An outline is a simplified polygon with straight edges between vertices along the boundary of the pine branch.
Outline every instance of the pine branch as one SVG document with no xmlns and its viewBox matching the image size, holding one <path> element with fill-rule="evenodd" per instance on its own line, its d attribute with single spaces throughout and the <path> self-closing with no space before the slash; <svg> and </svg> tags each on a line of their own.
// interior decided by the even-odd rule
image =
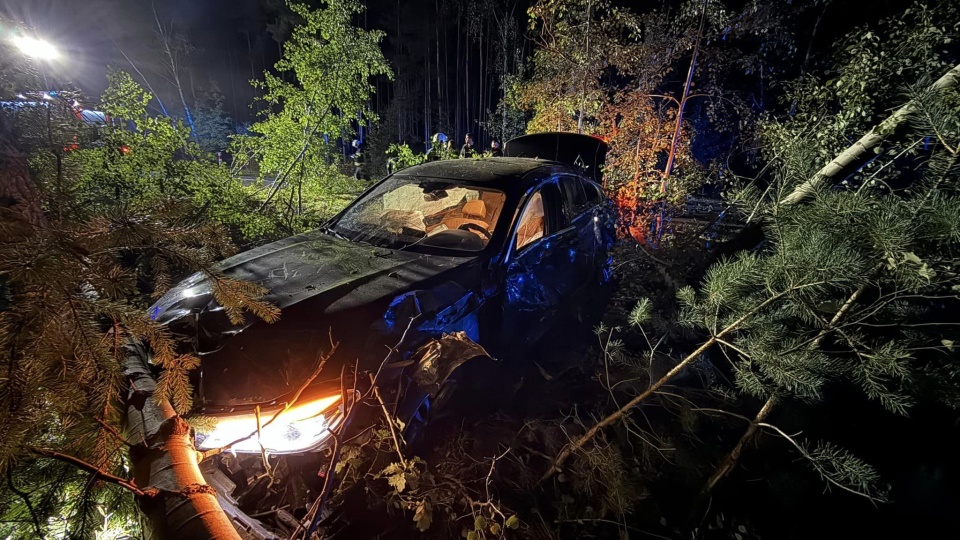
<svg viewBox="0 0 960 540">
<path fill-rule="evenodd" d="M 106 430 L 119 442 L 130 448 L 134 447 L 135 445 L 126 440 L 119 432 L 115 427 L 108 424 L 99 418 L 93 418 L 100 426 Z"/>
<path fill-rule="evenodd" d="M 40 520 L 36 512 L 28 494 L 23 492 L 16 488 L 13 481 L 12 470 L 9 466 L 6 470 L 7 484 L 11 491 L 23 500 L 31 517 L 31 520 L 38 538 L 43 538 L 43 533 L 41 529 Z"/>
<path fill-rule="evenodd" d="M 871 495 L 868 490 L 859 491 L 841 483 L 836 478 L 836 474 L 828 470 L 821 464 L 819 459 L 800 444 L 789 435 L 776 426 L 761 421 L 758 426 L 773 430 L 793 445 L 810 463 L 819 474 L 830 484 L 850 493 L 866 498 L 872 502 L 877 503 L 882 503 L 887 501 L 886 497 L 882 495 Z M 873 477 L 875 473 L 867 475 Z"/>
<path fill-rule="evenodd" d="M 761 408 L 735 446 L 721 461 L 702 489 L 702 496 L 708 495 L 720 481 L 724 478 L 735 468 L 743 449 L 757 431 L 757 427 L 769 416 L 776 404 L 776 396 L 770 396 Z M 865 291 L 867 286 L 862 286 L 851 295 L 809 345 L 808 349 L 816 349 L 824 337 L 836 328 L 837 324 L 852 307 Z"/>
<path fill-rule="evenodd" d="M 792 287 L 771 296 L 714 335 L 682 360 L 662 377 L 651 385 L 643 392 L 632 399 L 619 409 L 598 422 L 579 438 L 567 444 L 553 462 L 550 469 L 544 474 L 540 481 L 545 481 L 559 471 L 568 458 L 597 436 L 603 429 L 616 423 L 630 414 L 631 410 L 644 401 L 680 373 L 692 362 L 724 336 L 739 329 L 746 322 L 766 307 L 789 293 L 811 287 L 821 286 L 823 282 L 816 282 Z"/>
<path fill-rule="evenodd" d="M 157 494 L 158 490 L 152 489 L 142 490 L 131 480 L 124 479 L 113 475 L 81 459 L 54 451 L 30 446 L 29 451 L 35 454 L 56 459 L 75 466 L 84 471 L 91 473 L 97 480 L 115 484 L 128 490 L 140 497 L 151 497 Z"/>
</svg>

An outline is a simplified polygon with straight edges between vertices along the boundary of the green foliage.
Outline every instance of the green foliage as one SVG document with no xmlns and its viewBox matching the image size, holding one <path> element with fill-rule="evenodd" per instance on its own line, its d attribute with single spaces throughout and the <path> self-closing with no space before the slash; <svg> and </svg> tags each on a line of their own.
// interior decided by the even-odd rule
<svg viewBox="0 0 960 540">
<path fill-rule="evenodd" d="M 513 138 L 523 135 L 527 132 L 527 125 L 530 120 L 522 103 L 520 95 L 524 88 L 520 74 L 504 75 L 501 85 L 504 90 L 503 98 L 498 102 L 496 110 L 492 113 L 488 111 L 488 120 L 482 124 L 495 140 L 499 141 L 502 145 Z"/>
<path fill-rule="evenodd" d="M 257 285 L 237 282 L 218 273 L 213 263 L 234 252 L 225 228 L 209 217 L 218 214 L 227 223 L 227 209 L 212 191 L 214 181 L 230 183 L 227 169 L 199 159 L 185 129 L 167 118 L 147 118 L 145 106 L 150 97 L 125 74 L 114 71 L 104 101 L 105 109 L 130 126 L 111 125 L 94 132 L 78 123 L 70 110 L 56 99 L 42 109 L 21 111 L 10 141 L 4 135 L 3 145 L 18 144 L 31 168 L 19 168 L 19 154 L 4 162 L 3 185 L 18 184 L 28 204 L 0 210 L 0 306 L 0 474 L 9 480 L 0 488 L 0 534 L 21 537 L 41 536 L 79 538 L 108 537 L 110 527 L 131 530 L 138 527 L 131 493 L 71 464 L 48 457 L 51 451 L 60 454 L 59 460 L 77 459 L 93 471 L 121 478 L 128 477 L 127 443 L 120 434 L 121 363 L 129 341 L 145 342 L 153 349 L 153 362 L 163 369 L 156 398 L 169 400 L 180 414 L 190 410 L 193 393 L 188 374 L 199 361 L 174 342 L 168 331 L 146 315 L 149 302 L 188 272 L 205 272 L 214 282 L 214 297 L 237 319 L 244 311 L 269 320 L 277 318 L 276 308 L 261 301 L 265 291 Z"/>
<path fill-rule="evenodd" d="M 766 161 L 782 160 L 786 165 L 781 173 L 787 175 L 784 190 L 805 180 L 849 145 L 851 134 L 862 135 L 888 115 L 892 106 L 903 102 L 905 90 L 926 87 L 951 67 L 950 52 L 960 37 L 960 12 L 955 4 L 947 2 L 928 4 L 917 1 L 902 13 L 884 20 L 874 27 L 855 31 L 835 47 L 832 56 L 835 60 L 830 79 L 809 74 L 787 83 L 788 93 L 786 98 L 793 114 L 779 121 L 762 123 L 760 132 L 763 142 L 761 150 Z M 912 145 L 882 149 L 887 153 L 917 155 L 917 143 L 915 138 Z M 859 172 L 869 178 L 882 164 L 874 162 Z M 884 172 L 891 180 L 897 176 L 888 170 Z M 922 121 L 922 113 L 914 119 Z"/>
<path fill-rule="evenodd" d="M 652 302 L 647 298 L 641 298 L 636 304 L 629 314 L 628 321 L 631 326 L 638 327 L 649 321 L 652 315 Z"/>
<path fill-rule="evenodd" d="M 765 122 L 760 135 L 770 172 L 763 194 L 751 184 L 734 194 L 735 203 L 748 215 L 761 218 L 768 242 L 756 252 L 741 254 L 711 267 L 698 291 L 687 288 L 679 292 L 683 321 L 712 335 L 725 334 L 719 342 L 723 354 L 734 366 L 736 388 L 744 394 L 761 400 L 774 399 L 780 408 L 823 399 L 826 388 L 850 384 L 892 413 L 905 416 L 917 399 L 936 399 L 952 407 L 955 403 L 958 356 L 948 345 L 956 338 L 953 320 L 938 309 L 937 298 L 955 298 L 960 286 L 960 249 L 957 239 L 960 198 L 957 188 L 960 109 L 956 87 L 936 92 L 925 89 L 948 68 L 942 44 L 950 42 L 943 20 L 959 20 L 954 6 L 913 10 L 880 26 L 886 40 L 871 31 L 858 32 L 846 42 L 837 78 L 820 84 L 810 76 L 793 88 L 797 114 Z M 902 93 L 895 82 L 908 71 L 921 80 L 907 94 L 916 104 L 908 129 L 887 140 L 871 164 L 843 180 L 840 186 L 820 190 L 811 202 L 798 205 L 781 204 L 785 196 L 849 144 L 850 134 L 868 130 Z M 794 443 L 811 465 L 831 484 L 881 501 L 884 496 L 876 471 L 843 450 L 823 442 L 812 448 Z M 918 141 L 935 141 L 922 150 Z"/>
<path fill-rule="evenodd" d="M 239 158 L 255 160 L 259 165 L 260 179 L 270 186 L 265 202 L 273 204 L 285 218 L 286 226 L 294 231 L 313 226 L 344 204 L 341 195 L 358 191 L 360 186 L 343 175 L 337 166 L 339 155 L 333 143 L 339 138 L 349 142 L 355 132 L 355 122 L 363 123 L 377 118 L 365 108 L 373 89 L 370 78 L 382 75 L 391 76 L 391 72 L 380 50 L 379 43 L 384 34 L 379 31 L 366 31 L 352 25 L 354 17 L 364 9 L 358 0 L 330 0 L 318 11 L 290 1 L 289 7 L 302 21 L 284 44 L 282 59 L 274 66 L 277 73 L 265 72 L 263 81 L 253 82 L 265 92 L 262 98 L 266 105 L 262 120 L 249 127 L 253 135 L 235 137 L 234 152 Z"/>
<path fill-rule="evenodd" d="M 80 136 L 78 148 L 67 152 L 40 152 L 30 156 L 33 169 L 58 178 L 68 174 L 77 177 L 67 183 L 59 181 L 48 184 L 70 190 L 61 196 L 76 200 L 72 207 L 79 214 L 115 211 L 131 205 L 145 206 L 172 198 L 184 200 L 195 210 L 196 216 L 226 225 L 234 238 L 257 238 L 273 232 L 276 226 L 271 223 L 271 216 L 255 213 L 261 198 L 254 186 L 246 186 L 225 167 L 216 165 L 192 139 L 189 129 L 180 122 L 164 116 L 148 116 L 146 107 L 152 97 L 126 73 L 114 70 L 108 75 L 109 85 L 102 99 L 102 108 L 115 119 L 112 124 L 102 127 L 95 133 Z M 60 135 L 65 145 L 70 142 L 69 133 L 60 127 Z"/>
<path fill-rule="evenodd" d="M 146 116 L 146 107 L 153 98 L 149 93 L 133 80 L 132 76 L 126 72 L 114 70 L 107 73 L 108 86 L 101 99 L 101 105 L 104 112 L 120 122 L 127 121 L 136 121 Z"/>
<path fill-rule="evenodd" d="M 931 222 L 930 216 L 960 212 L 960 199 L 926 190 L 915 196 L 887 195 L 853 192 L 825 193 L 809 205 L 781 208 L 769 228 L 770 245 L 758 254 L 744 254 L 710 269 L 698 294 L 692 299 L 689 290 L 683 291 L 684 320 L 714 333 L 733 324 L 741 332 L 728 340 L 737 359 L 737 381 L 744 392 L 759 397 L 787 395 L 804 400 L 821 398 L 824 383 L 843 378 L 857 383 L 870 398 L 877 399 L 889 410 L 903 414 L 911 400 L 907 391 L 913 370 L 923 364 L 909 351 L 926 346 L 940 347 L 941 333 L 892 331 L 896 328 L 930 316 L 928 297 L 946 293 L 957 283 L 953 268 L 957 257 L 950 233 Z"/>
<path fill-rule="evenodd" d="M 875 469 L 847 451 L 827 442 L 820 442 L 815 445 L 801 445 L 801 449 L 810 464 L 821 476 L 824 481 L 844 488 L 848 488 L 857 493 L 873 493 L 880 486 L 879 497 L 885 497 L 884 489 L 881 483 L 881 478 Z"/>
<path fill-rule="evenodd" d="M 533 113 L 527 128 L 527 132 L 552 131 L 576 131 L 581 113 L 586 118 L 585 133 L 593 133 L 596 129 L 596 117 L 605 101 L 602 72 L 614 45 L 624 45 L 614 42 L 613 36 L 626 31 L 625 22 L 618 17 L 620 12 L 611 8 L 610 2 L 542 0 L 533 5 L 529 10 L 531 34 L 539 37 L 542 43 L 534 52 L 532 60 L 533 75 L 529 80 L 521 82 L 514 90 L 518 105 Z"/>
<path fill-rule="evenodd" d="M 120 540 L 142 534 L 138 513 L 133 498 L 125 491 L 90 482 L 89 474 L 81 472 L 73 465 L 51 460 L 25 460 L 17 463 L 16 467 L 9 470 L 0 490 L 0 531 L 6 538 L 29 540 L 40 538 L 95 538 L 99 540 Z M 46 519 L 38 533 L 33 524 L 34 517 Z M 26 496 L 31 500 L 30 505 L 24 504 Z M 35 489 L 42 484 L 43 489 Z"/>
<path fill-rule="evenodd" d="M 413 166 L 420 164 L 426 161 L 427 157 L 425 154 L 417 154 L 406 144 L 391 144 L 385 153 L 390 156 L 388 163 L 392 164 L 392 171 L 395 172 Z"/>
<path fill-rule="evenodd" d="M 578 454 L 578 459 L 571 472 L 572 487 L 581 495 L 591 501 L 591 506 L 597 515 L 623 515 L 629 512 L 639 499 L 641 495 L 633 479 L 627 474 L 628 470 L 629 456 L 622 455 L 617 446 L 608 444 L 599 444 L 591 448 L 585 449 Z"/>
</svg>

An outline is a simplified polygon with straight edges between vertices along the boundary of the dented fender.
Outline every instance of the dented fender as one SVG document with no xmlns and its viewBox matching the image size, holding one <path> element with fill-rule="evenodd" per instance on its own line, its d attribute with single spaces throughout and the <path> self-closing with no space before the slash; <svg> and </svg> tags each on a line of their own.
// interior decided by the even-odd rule
<svg viewBox="0 0 960 540">
<path fill-rule="evenodd" d="M 471 360 L 478 358 L 492 359 L 488 352 L 480 345 L 473 341 L 463 331 L 450 334 L 444 334 L 441 338 L 432 340 L 420 348 L 412 357 L 414 369 L 410 376 L 414 383 L 433 397 L 445 381 L 461 366 Z"/>
<path fill-rule="evenodd" d="M 451 389 L 445 385 L 458 371 L 474 365 L 483 368 L 479 362 L 485 361 L 493 363 L 493 359 L 483 347 L 472 340 L 463 332 L 456 332 L 431 340 L 422 346 L 411 356 L 407 389 L 397 409 L 398 416 L 404 419 L 407 425 L 405 437 L 411 441 L 417 438 L 423 426 L 427 425 L 434 416 L 433 409 L 439 407 L 440 411 L 445 410 L 445 400 L 451 396 L 449 390 L 445 396 L 441 396 L 442 391 Z M 492 372 L 485 379 L 490 379 L 496 374 Z M 474 381 L 482 385 L 482 381 Z"/>
</svg>

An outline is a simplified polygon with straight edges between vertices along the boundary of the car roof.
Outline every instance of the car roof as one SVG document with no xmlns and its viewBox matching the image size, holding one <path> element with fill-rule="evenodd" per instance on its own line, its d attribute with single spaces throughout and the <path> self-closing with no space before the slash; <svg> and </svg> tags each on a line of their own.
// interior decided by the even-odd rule
<svg viewBox="0 0 960 540">
<path fill-rule="evenodd" d="M 526 190 L 547 174 L 564 173 L 582 176 L 575 168 L 559 162 L 530 158 L 512 158 L 499 157 L 495 158 L 455 159 L 428 162 L 402 170 L 394 175 L 400 177 L 423 177 L 488 184 L 492 188 L 505 191 Z M 543 174 L 528 174 L 540 170 Z"/>
</svg>

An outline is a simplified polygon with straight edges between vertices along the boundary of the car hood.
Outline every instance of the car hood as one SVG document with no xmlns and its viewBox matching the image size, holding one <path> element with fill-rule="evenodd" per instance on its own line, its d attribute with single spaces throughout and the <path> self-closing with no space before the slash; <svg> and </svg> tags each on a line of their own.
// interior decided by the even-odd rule
<svg viewBox="0 0 960 540">
<path fill-rule="evenodd" d="M 242 324 L 232 324 L 213 296 L 211 280 L 201 274 L 193 275 L 173 288 L 148 310 L 150 317 L 170 327 L 174 333 L 194 341 L 194 349 L 201 357 L 203 402 L 223 406 L 243 405 L 268 401 L 295 390 L 314 368 L 317 350 L 330 348 L 330 333 L 337 342 L 352 335 L 350 350 L 363 345 L 355 342 L 367 333 L 372 321 L 383 318 L 386 305 L 394 298 L 447 271 L 476 261 L 477 257 L 449 257 L 379 248 L 347 241 L 316 231 L 258 247 L 223 261 L 218 267 L 227 277 L 255 282 L 268 290 L 265 300 L 281 308 L 280 321 L 269 325 L 247 312 Z M 355 349 L 344 353 L 356 359 Z"/>
<path fill-rule="evenodd" d="M 357 301 L 374 296 L 385 288 L 394 289 L 429 276 L 438 271 L 472 261 L 476 257 L 447 257 L 381 248 L 339 239 L 318 230 L 278 241 L 238 254 L 219 263 L 215 268 L 230 278 L 259 284 L 267 290 L 264 300 L 282 309 L 336 290 L 353 295 Z M 222 308 L 213 297 L 213 283 L 205 274 L 196 273 L 169 290 L 149 310 L 150 319 L 167 324 L 192 314 L 207 315 L 222 312 Z M 256 318 L 247 315 L 245 323 L 221 330 L 236 332 L 255 322 Z M 358 287 L 378 280 L 382 281 L 371 289 L 363 290 Z M 356 302 L 349 302 L 338 307 L 348 307 Z"/>
</svg>

